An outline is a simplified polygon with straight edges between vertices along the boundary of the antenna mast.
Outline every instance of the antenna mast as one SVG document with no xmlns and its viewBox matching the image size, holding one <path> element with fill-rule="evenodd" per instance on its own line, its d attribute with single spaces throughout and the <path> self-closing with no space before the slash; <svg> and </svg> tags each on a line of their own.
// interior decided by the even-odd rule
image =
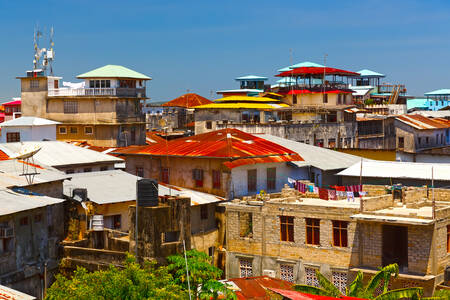
<svg viewBox="0 0 450 300">
<path fill-rule="evenodd" d="M 55 28 L 51 27 L 49 38 L 49 48 L 40 48 L 39 43 L 40 38 L 43 37 L 43 33 L 39 29 L 37 25 L 34 31 L 34 52 L 33 67 L 33 71 L 40 69 L 44 72 L 46 71 L 48 66 L 50 66 L 50 75 L 53 75 L 53 69 L 54 51 L 53 47 L 54 47 L 53 37 L 54 33 L 54 29 Z"/>
</svg>

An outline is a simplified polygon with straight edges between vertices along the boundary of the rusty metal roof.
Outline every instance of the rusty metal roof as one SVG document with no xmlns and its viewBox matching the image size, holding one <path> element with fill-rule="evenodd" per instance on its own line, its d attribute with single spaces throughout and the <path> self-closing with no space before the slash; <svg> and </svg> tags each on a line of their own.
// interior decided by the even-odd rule
<svg viewBox="0 0 450 300">
<path fill-rule="evenodd" d="M 396 117 L 396 119 L 414 128 L 419 130 L 440 129 L 450 128 L 450 121 L 449 121 L 445 119 L 437 118 L 431 119 L 418 114 L 413 114 L 415 115 L 404 115 Z"/>
<path fill-rule="evenodd" d="M 270 288 L 286 290 L 291 290 L 293 286 L 293 283 L 280 279 L 268 277 L 269 276 L 258 276 L 260 277 L 255 277 L 233 278 L 226 280 L 225 283 L 231 284 L 233 289 L 237 295 L 238 299 L 244 299 L 261 300 L 270 299 L 270 292 L 267 291 L 267 288 Z"/>
<path fill-rule="evenodd" d="M 162 105 L 162 106 L 169 107 L 178 107 L 189 108 L 201 105 L 209 104 L 213 103 L 213 102 L 206 98 L 194 93 L 189 93 L 181 96 L 163 104 Z"/>
<path fill-rule="evenodd" d="M 335 297 L 327 296 L 311 295 L 313 294 L 302 293 L 297 291 L 272 288 L 269 287 L 269 289 L 278 294 L 283 296 L 284 298 L 294 300 L 324 300 L 341 299 L 345 299 L 349 300 L 354 299 L 361 299 L 363 298 L 358 298 L 345 296 L 343 295 L 337 298 Z"/>
<path fill-rule="evenodd" d="M 118 150 L 117 153 L 126 155 L 130 154 L 160 156 L 183 156 L 202 158 L 220 158 L 230 160 L 224 163 L 227 167 L 232 168 L 249 164 L 290 161 L 301 161 L 303 160 L 298 154 L 291 150 L 259 137 L 234 129 L 229 128 L 188 137 L 181 138 L 161 143 L 152 144 L 147 146 L 134 146 Z"/>
</svg>

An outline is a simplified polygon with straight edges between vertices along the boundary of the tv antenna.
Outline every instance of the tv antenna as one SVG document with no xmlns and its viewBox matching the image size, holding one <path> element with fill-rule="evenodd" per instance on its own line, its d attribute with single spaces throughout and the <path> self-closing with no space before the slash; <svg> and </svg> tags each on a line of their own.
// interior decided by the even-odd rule
<svg viewBox="0 0 450 300">
<path fill-rule="evenodd" d="M 27 180 L 28 184 L 32 184 L 34 180 L 35 175 L 39 174 L 37 171 L 37 167 L 35 163 L 34 162 L 34 155 L 42 149 L 39 145 L 34 145 L 30 147 L 27 147 L 23 146 L 21 150 L 15 155 L 11 156 L 11 159 L 16 159 L 20 162 L 22 163 L 22 174 L 19 175 L 21 176 L 25 176 L 26 180 Z"/>
<path fill-rule="evenodd" d="M 49 35 L 49 48 L 40 48 L 40 39 L 44 36 L 37 26 L 34 31 L 34 53 L 33 66 L 33 70 L 37 70 L 40 69 L 45 72 L 49 66 L 50 70 L 50 75 L 53 75 L 53 63 L 55 55 L 54 48 L 53 50 L 54 44 L 53 38 L 54 34 L 54 29 L 52 26 Z"/>
</svg>

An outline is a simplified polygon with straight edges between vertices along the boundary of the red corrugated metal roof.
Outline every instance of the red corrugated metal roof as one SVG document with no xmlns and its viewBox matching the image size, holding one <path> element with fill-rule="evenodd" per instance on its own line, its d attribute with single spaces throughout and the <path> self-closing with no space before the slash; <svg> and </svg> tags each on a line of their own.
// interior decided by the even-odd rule
<svg viewBox="0 0 450 300">
<path fill-rule="evenodd" d="M 228 167 L 232 168 L 243 165 L 250 164 L 270 162 L 293 161 L 301 161 L 303 160 L 298 154 L 291 150 L 259 137 L 254 136 L 236 129 L 223 129 L 220 130 L 183 138 L 172 140 L 165 143 L 159 143 L 146 146 L 140 146 L 128 147 L 115 152 L 122 154 L 135 154 L 161 156 L 183 156 L 203 158 L 218 158 L 229 159 L 230 161 L 225 163 Z"/>
<path fill-rule="evenodd" d="M 1 105 L 6 106 L 21 105 L 21 100 L 14 100 L 16 101 L 12 101 L 1 104 Z"/>
<path fill-rule="evenodd" d="M 396 117 L 396 119 L 406 124 L 419 130 L 436 129 L 441 129 L 450 128 L 450 121 L 449 121 L 445 119 L 437 118 L 434 119 L 430 118 L 420 115 L 416 114 L 418 115 L 403 115 Z"/>
<path fill-rule="evenodd" d="M 201 105 L 213 103 L 212 101 L 197 94 L 193 93 L 189 93 L 179 97 L 168 102 L 163 104 L 162 106 L 169 107 L 178 107 L 189 108 Z"/>
<path fill-rule="evenodd" d="M 281 289 L 284 290 L 292 289 L 293 283 L 279 279 L 266 276 L 261 276 L 259 277 L 254 277 L 236 278 L 228 279 L 227 282 L 232 282 L 241 290 L 236 292 L 239 299 L 246 299 L 261 300 L 270 299 L 270 295 L 267 291 L 267 288 Z"/>
<path fill-rule="evenodd" d="M 146 144 L 151 144 L 163 142 L 167 141 L 156 133 L 158 132 L 153 131 L 150 131 L 146 132 Z"/>
<path fill-rule="evenodd" d="M 278 294 L 282 295 L 282 296 L 292 300 L 324 300 L 345 299 L 349 300 L 354 299 L 360 299 L 362 298 L 358 298 L 343 296 L 341 296 L 338 298 L 327 296 L 321 296 L 303 293 L 297 291 L 280 289 L 276 288 L 268 288 Z"/>
<path fill-rule="evenodd" d="M 4 152 L 0 150 L 0 161 L 3 160 L 7 160 L 11 158 Z"/>
<path fill-rule="evenodd" d="M 283 72 L 275 76 L 280 77 L 293 77 L 305 75 L 324 75 L 324 71 L 326 75 L 353 76 L 358 76 L 361 74 L 354 72 L 340 69 L 329 67 L 302 67 Z"/>
</svg>

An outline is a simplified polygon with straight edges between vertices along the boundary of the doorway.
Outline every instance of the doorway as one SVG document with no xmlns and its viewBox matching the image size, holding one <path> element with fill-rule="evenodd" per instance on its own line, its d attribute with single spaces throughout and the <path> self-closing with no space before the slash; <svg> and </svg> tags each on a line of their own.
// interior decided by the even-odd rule
<svg viewBox="0 0 450 300">
<path fill-rule="evenodd" d="M 383 225 L 382 230 L 382 262 L 383 266 L 394 263 L 398 263 L 400 272 L 407 272 L 408 262 L 408 231 L 407 227 L 399 226 Z"/>
</svg>

